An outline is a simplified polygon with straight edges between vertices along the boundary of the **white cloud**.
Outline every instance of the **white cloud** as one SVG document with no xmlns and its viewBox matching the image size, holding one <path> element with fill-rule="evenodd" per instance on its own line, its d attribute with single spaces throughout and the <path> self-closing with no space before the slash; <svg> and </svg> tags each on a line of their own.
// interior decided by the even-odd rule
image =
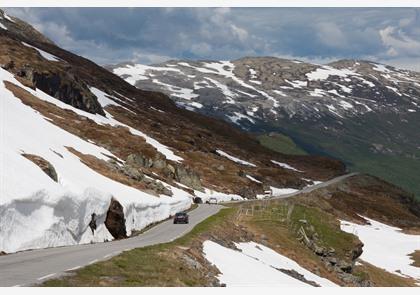
<svg viewBox="0 0 420 295">
<path fill-rule="evenodd" d="M 420 56 L 420 41 L 410 38 L 406 33 L 401 30 L 399 30 L 392 26 L 389 26 L 379 31 L 383 44 L 388 48 L 387 53 L 391 56 L 403 55 Z"/>
<path fill-rule="evenodd" d="M 317 29 L 317 36 L 320 41 L 324 44 L 330 47 L 337 48 L 342 48 L 347 46 L 347 40 L 345 35 L 338 25 L 334 23 L 330 22 L 321 22 L 316 25 Z"/>
</svg>

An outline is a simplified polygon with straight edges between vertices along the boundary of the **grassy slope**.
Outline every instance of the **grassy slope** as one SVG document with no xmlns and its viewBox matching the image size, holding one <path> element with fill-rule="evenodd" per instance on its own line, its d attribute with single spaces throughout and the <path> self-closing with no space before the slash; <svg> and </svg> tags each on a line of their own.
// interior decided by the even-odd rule
<svg viewBox="0 0 420 295">
<path fill-rule="evenodd" d="M 338 283 L 339 281 L 335 275 L 327 270 L 321 259 L 298 240 L 297 233 L 303 219 L 313 226 L 319 235 L 323 246 L 332 247 L 337 251 L 338 257 L 345 258 L 348 252 L 357 241 L 354 236 L 340 231 L 338 221 L 332 216 L 318 209 L 312 208 L 297 204 L 292 206 L 286 201 L 281 200 L 269 203 L 254 202 L 236 205 L 232 208 L 225 209 L 197 225 L 192 231 L 185 236 L 172 242 L 128 251 L 109 260 L 93 264 L 77 271 L 73 275 L 45 282 L 42 286 L 209 286 L 214 285 L 214 277 L 218 274 L 208 265 L 203 269 L 192 267 L 181 258 L 194 252 L 196 256 L 201 256 L 201 245 L 203 240 L 212 239 L 218 242 L 225 241 L 252 240 L 265 245 L 297 261 L 304 267 Z M 362 277 L 368 277 L 378 286 L 386 285 L 401 286 L 411 285 L 405 280 L 376 268 L 366 266 L 358 268 L 358 274 Z M 244 209 L 254 207 L 252 216 L 243 214 Z M 201 264 L 205 265 L 205 259 L 201 257 Z"/>
<path fill-rule="evenodd" d="M 285 154 L 300 155 L 307 155 L 307 153 L 302 149 L 289 137 L 285 135 L 278 133 L 272 134 L 264 134 L 257 137 L 258 141 L 264 146 L 274 151 Z"/>
</svg>

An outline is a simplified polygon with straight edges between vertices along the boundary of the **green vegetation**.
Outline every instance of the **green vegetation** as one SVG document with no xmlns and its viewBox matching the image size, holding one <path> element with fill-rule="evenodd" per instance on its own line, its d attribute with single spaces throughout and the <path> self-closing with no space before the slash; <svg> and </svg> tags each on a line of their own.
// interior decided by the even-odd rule
<svg viewBox="0 0 420 295">
<path fill-rule="evenodd" d="M 355 236 L 344 232 L 340 230 L 339 223 L 335 217 L 316 208 L 307 207 L 303 205 L 290 203 L 285 201 L 273 201 L 266 208 L 259 206 L 253 209 L 255 213 L 251 220 L 251 222 L 267 235 L 280 241 L 288 240 L 297 242 L 299 237 L 299 231 L 302 226 L 305 230 L 309 227 L 313 227 L 313 233 L 317 233 L 317 242 L 318 246 L 322 246 L 328 248 L 334 248 L 338 257 L 345 259 L 347 254 L 351 252 L 357 242 Z M 311 235 L 310 231 L 306 230 L 307 234 Z M 302 244 L 299 243 L 299 247 L 303 247 Z M 295 248 L 297 245 L 289 245 Z"/>
<path fill-rule="evenodd" d="M 416 136 L 420 127 L 420 117 L 412 115 L 404 120 L 397 114 L 386 114 L 378 115 L 369 113 L 355 119 L 342 120 L 342 124 L 337 124 L 337 120 L 325 119 L 324 125 L 331 126 L 327 129 L 322 128 L 318 125 L 308 125 L 304 122 L 288 122 L 278 123 L 277 128 L 281 129 L 287 126 L 287 133 L 297 138 L 296 142 L 307 151 L 312 154 L 323 152 L 327 155 L 340 159 L 346 163 L 350 170 L 374 175 L 403 188 L 407 191 L 415 194 L 416 198 L 420 200 L 420 175 L 418 171 L 420 167 L 420 157 L 419 140 Z"/>
<path fill-rule="evenodd" d="M 172 242 L 127 251 L 109 260 L 96 263 L 85 267 L 77 271 L 72 275 L 44 282 L 42 286 L 60 287 L 67 286 L 205 286 L 207 282 L 206 276 L 202 273 L 198 271 L 190 271 L 187 263 L 178 257 L 176 253 L 180 248 L 189 246 L 194 239 L 198 238 L 199 235 L 210 231 L 220 226 L 237 210 L 233 208 L 221 209 L 218 214 L 214 215 L 200 223 L 190 232 L 186 235 Z"/>
<path fill-rule="evenodd" d="M 271 134 L 266 134 L 258 136 L 258 140 L 260 144 L 274 151 L 285 154 L 300 155 L 306 155 L 307 153 L 302 149 L 289 137 L 285 135 L 278 133 L 269 133 Z"/>
</svg>

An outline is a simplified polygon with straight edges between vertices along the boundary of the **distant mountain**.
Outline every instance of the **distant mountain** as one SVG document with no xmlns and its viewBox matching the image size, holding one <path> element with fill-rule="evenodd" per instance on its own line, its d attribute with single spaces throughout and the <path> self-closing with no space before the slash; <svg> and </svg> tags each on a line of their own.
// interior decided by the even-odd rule
<svg viewBox="0 0 420 295">
<path fill-rule="evenodd" d="M 112 71 L 133 85 L 141 89 L 161 91 L 169 95 L 179 106 L 225 120 L 245 130 L 263 134 L 265 139 L 270 138 L 270 132 L 282 133 L 291 137 L 298 146 L 310 153 L 329 155 L 340 159 L 349 164 L 350 169 L 365 171 L 384 178 L 413 192 L 420 196 L 420 176 L 417 172 L 420 166 L 420 73 L 400 69 L 372 62 L 359 60 L 342 60 L 325 65 L 317 65 L 299 61 L 267 57 L 254 58 L 248 57 L 233 61 L 183 61 L 175 60 L 150 66 L 129 63 L 107 67 Z M 275 141 L 271 133 L 271 147 L 275 149 Z"/>
</svg>

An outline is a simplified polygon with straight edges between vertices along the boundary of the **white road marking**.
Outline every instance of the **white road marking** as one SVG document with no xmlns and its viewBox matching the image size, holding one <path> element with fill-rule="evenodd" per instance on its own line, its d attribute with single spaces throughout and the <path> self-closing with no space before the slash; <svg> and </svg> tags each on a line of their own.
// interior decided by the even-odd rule
<svg viewBox="0 0 420 295">
<path fill-rule="evenodd" d="M 82 267 L 81 266 L 77 266 L 66 270 L 67 271 L 73 271 L 78 269 Z"/>
<path fill-rule="evenodd" d="M 104 258 L 106 259 L 112 256 L 114 254 L 107 254 L 109 255 L 105 255 Z"/>
<path fill-rule="evenodd" d="M 92 261 L 88 263 L 88 265 L 93 264 L 99 261 L 97 260 L 99 259 L 96 259 L 92 260 Z"/>
<path fill-rule="evenodd" d="M 53 276 L 57 274 L 55 273 L 51 273 L 53 274 L 49 274 L 44 276 L 37 279 L 38 280 L 40 281 Z"/>
</svg>

